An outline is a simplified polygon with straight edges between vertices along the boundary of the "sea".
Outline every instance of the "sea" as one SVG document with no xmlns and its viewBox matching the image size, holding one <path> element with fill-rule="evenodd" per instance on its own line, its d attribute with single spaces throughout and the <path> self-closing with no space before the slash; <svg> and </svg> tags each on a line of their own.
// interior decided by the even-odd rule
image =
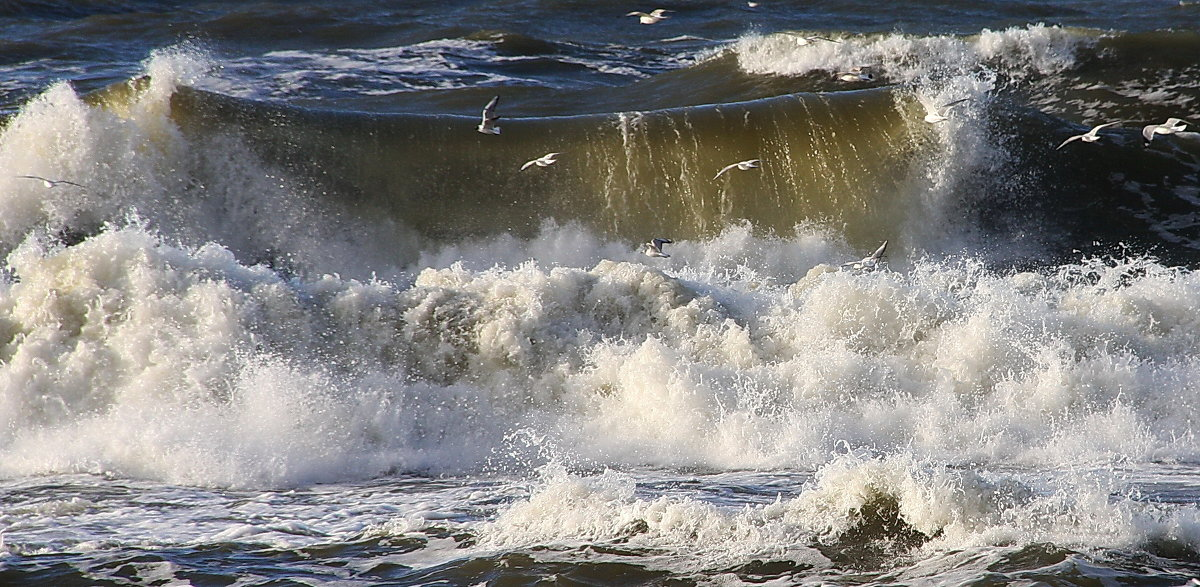
<svg viewBox="0 0 1200 587">
<path fill-rule="evenodd" d="M 758 0 L 451 0 L 433 1 L 5 0 L 0 8 L 0 586 L 1014 585 L 1200 586 L 1200 3 L 1193 0 Z M 497 134 L 477 129 L 494 97 Z M 659 257 L 644 253 L 653 238 L 668 239 Z"/>
</svg>

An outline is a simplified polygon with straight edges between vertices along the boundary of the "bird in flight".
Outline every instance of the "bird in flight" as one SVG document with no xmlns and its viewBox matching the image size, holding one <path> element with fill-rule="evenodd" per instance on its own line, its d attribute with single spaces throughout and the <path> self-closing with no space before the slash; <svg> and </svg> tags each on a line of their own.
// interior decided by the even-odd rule
<svg viewBox="0 0 1200 587">
<path fill-rule="evenodd" d="M 857 271 L 867 272 L 875 270 L 883 259 L 888 242 L 886 239 L 872 254 L 858 261 L 843 263 L 842 266 Z"/>
<path fill-rule="evenodd" d="M 552 165 L 556 163 L 556 157 L 560 153 L 552 152 L 540 157 L 529 161 L 523 164 L 521 168 L 522 171 L 532 166 L 545 167 Z"/>
<path fill-rule="evenodd" d="M 1185 130 L 1187 126 L 1187 122 L 1178 118 L 1168 118 L 1164 123 L 1155 125 L 1148 125 L 1143 128 L 1142 134 L 1145 140 L 1147 146 L 1153 139 L 1155 135 L 1171 135 Z"/>
<path fill-rule="evenodd" d="M 673 242 L 671 239 L 663 238 L 655 238 L 644 245 L 644 254 L 651 257 L 664 258 L 670 257 L 668 253 L 663 252 L 662 247 L 665 244 L 669 244 Z"/>
<path fill-rule="evenodd" d="M 964 98 L 941 105 L 943 106 L 933 108 L 927 107 L 927 113 L 923 120 L 931 124 L 945 121 L 949 119 L 949 111 L 955 106 L 971 99 L 969 98 Z"/>
<path fill-rule="evenodd" d="M 62 185 L 68 185 L 75 186 L 80 188 L 87 189 L 86 186 L 71 181 L 63 180 L 53 180 L 38 176 L 26 175 L 19 175 L 18 178 L 26 178 L 41 181 L 46 188 L 53 188 Z"/>
<path fill-rule="evenodd" d="M 1066 145 L 1072 141 L 1079 140 L 1090 143 L 1100 140 L 1099 131 L 1104 128 L 1115 125 L 1120 123 L 1122 121 L 1115 121 L 1095 126 L 1087 132 L 1082 134 L 1072 136 L 1068 138 L 1055 149 L 1057 150 L 1061 149 Z"/>
<path fill-rule="evenodd" d="M 739 162 L 728 165 L 723 168 L 714 176 L 714 180 L 718 178 L 729 170 L 736 168 L 740 170 L 746 170 L 758 168 L 760 163 L 759 159 L 748 160 Z"/>
<path fill-rule="evenodd" d="M 806 46 L 819 40 L 834 43 L 842 43 L 840 41 L 817 35 L 793 35 L 797 42 L 800 46 Z"/>
<path fill-rule="evenodd" d="M 839 72 L 835 74 L 836 78 L 842 81 L 852 82 L 859 81 L 873 81 L 875 78 L 874 74 L 870 72 L 870 66 L 856 66 L 845 72 Z"/>
<path fill-rule="evenodd" d="M 481 122 L 477 127 L 478 132 L 486 134 L 499 135 L 502 130 L 494 124 L 500 117 L 495 114 L 495 110 L 498 103 L 499 96 L 494 96 L 484 108 L 482 112 Z"/>
<path fill-rule="evenodd" d="M 625 16 L 637 16 L 641 24 L 651 25 L 660 22 L 661 20 L 670 18 L 664 14 L 671 11 L 659 8 L 648 13 L 637 11 L 630 12 Z"/>
</svg>

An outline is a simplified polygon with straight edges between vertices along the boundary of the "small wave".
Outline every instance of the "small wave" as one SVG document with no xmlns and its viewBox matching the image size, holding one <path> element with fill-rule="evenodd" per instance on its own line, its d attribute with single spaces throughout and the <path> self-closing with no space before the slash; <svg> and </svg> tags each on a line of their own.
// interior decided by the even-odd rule
<svg viewBox="0 0 1200 587">
<path fill-rule="evenodd" d="M 1193 527 L 1198 512 L 1191 506 L 1165 508 L 1124 499 L 1111 500 L 1106 484 L 1085 477 L 1059 476 L 1048 486 L 1034 488 L 1005 473 L 982 474 L 918 461 L 906 456 L 874 457 L 848 455 L 823 466 L 798 495 L 769 503 L 733 507 L 692 497 L 644 497 L 635 490 L 634 477 L 610 471 L 591 476 L 576 476 L 553 464 L 541 469 L 541 481 L 527 499 L 517 501 L 479 529 L 482 546 L 508 548 L 533 547 L 568 550 L 580 544 L 612 544 L 608 560 L 619 560 L 621 553 L 664 552 L 685 560 L 685 572 L 740 568 L 754 560 L 784 562 L 809 570 L 850 565 L 861 570 L 883 568 L 920 550 L 923 558 L 982 547 L 1006 547 L 1016 551 L 1048 543 L 1070 550 L 1117 549 L 1132 552 L 1160 549 L 1162 540 L 1194 553 L 1198 543 Z"/>
<path fill-rule="evenodd" d="M 1053 75 L 1074 66 L 1080 49 L 1097 43 L 1096 35 L 1042 24 L 999 31 L 985 30 L 976 36 L 918 36 L 893 33 L 861 36 L 834 35 L 833 41 L 807 41 L 803 33 L 778 33 L 746 36 L 734 43 L 731 50 L 736 54 L 739 65 L 746 71 L 758 74 L 785 75 L 804 75 L 816 72 L 826 76 L 858 66 L 868 65 L 877 67 L 886 81 L 894 83 L 914 83 L 945 76 L 968 73 L 984 65 L 995 67 L 1007 77 L 1021 78 L 1030 75 Z"/>
</svg>

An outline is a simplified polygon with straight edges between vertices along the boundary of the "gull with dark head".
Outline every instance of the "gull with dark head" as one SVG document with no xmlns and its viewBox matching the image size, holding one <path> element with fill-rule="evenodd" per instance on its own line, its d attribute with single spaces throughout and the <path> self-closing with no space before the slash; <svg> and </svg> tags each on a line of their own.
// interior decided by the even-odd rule
<svg viewBox="0 0 1200 587">
<path fill-rule="evenodd" d="M 731 164 L 724 167 L 715 175 L 713 179 L 717 179 L 726 172 L 736 168 L 743 171 L 758 168 L 760 165 L 760 159 L 752 159 Z"/>
<path fill-rule="evenodd" d="M 884 256 L 888 241 L 886 239 L 872 254 L 858 261 L 843 263 L 841 266 L 855 271 L 866 272 L 874 271 L 880 264 Z"/>
<path fill-rule="evenodd" d="M 653 240 L 645 244 L 643 248 L 643 252 L 646 256 L 661 258 L 667 258 L 671 256 L 662 250 L 662 245 L 673 243 L 672 239 L 662 238 L 654 238 Z"/>
<path fill-rule="evenodd" d="M 63 180 L 58 180 L 48 179 L 40 176 L 24 175 L 20 175 L 15 177 L 41 181 L 46 188 L 53 188 L 62 185 L 68 185 L 86 189 L 86 186 L 71 181 Z"/>
<path fill-rule="evenodd" d="M 477 127 L 478 132 L 485 134 L 500 135 L 501 129 L 495 125 L 496 121 L 500 118 L 495 112 L 499 97 L 495 95 L 484 108 L 482 112 L 481 122 Z"/>
<path fill-rule="evenodd" d="M 627 13 L 626 16 L 638 16 L 640 24 L 650 25 L 655 24 L 665 19 L 670 18 L 664 14 L 672 11 L 659 8 L 649 13 L 635 11 Z"/>
<path fill-rule="evenodd" d="M 522 171 L 532 166 L 545 167 L 552 165 L 556 163 L 556 158 L 559 153 L 555 152 L 551 152 L 540 157 L 529 161 L 523 164 L 521 168 Z"/>
<path fill-rule="evenodd" d="M 939 107 L 933 107 L 926 105 L 927 113 L 923 119 L 927 122 L 933 124 L 948 120 L 950 111 L 956 105 L 969 101 L 971 98 L 967 97 L 944 104 Z"/>
<path fill-rule="evenodd" d="M 1082 134 L 1071 136 L 1061 143 L 1056 149 L 1057 150 L 1061 149 L 1069 143 L 1073 141 L 1080 140 L 1089 143 L 1097 142 L 1100 138 L 1098 133 L 1100 130 L 1120 123 L 1121 121 L 1112 122 L 1101 124 L 1094 127 L 1087 132 Z"/>
<path fill-rule="evenodd" d="M 1143 128 L 1142 133 L 1146 146 L 1152 141 L 1155 135 L 1171 135 L 1186 130 L 1187 122 L 1178 118 L 1168 118 L 1164 123 L 1155 125 L 1148 125 Z"/>
</svg>

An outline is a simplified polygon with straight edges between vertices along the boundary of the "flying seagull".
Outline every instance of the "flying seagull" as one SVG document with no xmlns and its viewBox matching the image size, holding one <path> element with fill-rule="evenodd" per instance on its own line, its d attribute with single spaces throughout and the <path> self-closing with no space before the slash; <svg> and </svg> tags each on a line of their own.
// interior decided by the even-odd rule
<svg viewBox="0 0 1200 587">
<path fill-rule="evenodd" d="M 644 245 L 644 254 L 651 257 L 666 258 L 671 256 L 662 250 L 662 245 L 674 242 L 670 239 L 664 238 L 655 238 Z"/>
<path fill-rule="evenodd" d="M 723 168 L 714 176 L 714 180 L 720 177 L 721 175 L 734 168 L 741 170 L 746 170 L 758 168 L 760 161 L 759 159 L 753 159 L 749 160 L 743 161 L 728 165 Z"/>
<path fill-rule="evenodd" d="M 41 181 L 46 188 L 53 188 L 59 185 L 68 185 L 75 186 L 80 188 L 87 189 L 87 187 L 83 185 L 70 181 L 64 180 L 53 180 L 38 176 L 26 175 L 19 175 L 18 178 L 26 178 Z"/>
<path fill-rule="evenodd" d="M 651 25 L 659 22 L 664 19 L 670 18 L 664 14 L 671 11 L 659 8 L 654 10 L 650 13 L 635 11 L 627 13 L 626 16 L 637 16 L 641 24 Z"/>
<path fill-rule="evenodd" d="M 531 160 L 523 164 L 521 168 L 522 171 L 532 166 L 545 167 L 552 165 L 556 163 L 556 157 L 560 153 L 553 152 L 545 154 L 541 157 Z"/>
<path fill-rule="evenodd" d="M 797 41 L 800 46 L 805 46 L 819 40 L 834 43 L 841 43 L 841 41 L 836 40 L 821 36 L 813 35 L 794 35 Z"/>
<path fill-rule="evenodd" d="M 1143 128 L 1142 133 L 1147 145 L 1152 141 L 1155 135 L 1171 135 L 1185 130 L 1188 123 L 1178 118 L 1168 118 L 1164 123 L 1155 125 L 1148 125 Z"/>
<path fill-rule="evenodd" d="M 1081 140 L 1085 142 L 1092 143 L 1098 141 L 1101 137 L 1097 134 L 1101 129 L 1118 124 L 1122 121 L 1115 121 L 1098 125 L 1094 127 L 1086 133 L 1072 136 L 1068 138 L 1055 149 L 1057 150 L 1061 149 L 1070 142 L 1077 140 Z"/>
<path fill-rule="evenodd" d="M 499 96 L 494 96 L 483 109 L 482 114 L 481 122 L 477 127 L 478 132 L 486 134 L 499 135 L 502 130 L 494 124 L 500 117 L 495 114 L 495 110 L 498 102 Z"/>
<path fill-rule="evenodd" d="M 856 271 L 870 272 L 876 269 L 883 258 L 888 241 L 885 240 L 872 254 L 858 261 L 843 263 L 841 267 L 846 267 Z"/>
<path fill-rule="evenodd" d="M 848 82 L 863 81 L 871 81 L 876 78 L 870 71 L 870 66 L 856 66 L 845 72 L 839 72 L 835 74 L 837 79 Z"/>
<path fill-rule="evenodd" d="M 945 121 L 949 119 L 949 111 L 955 106 L 971 99 L 969 98 L 964 98 L 941 105 L 943 106 L 931 108 L 927 106 L 927 113 L 923 120 L 929 123 L 937 123 Z"/>
</svg>

